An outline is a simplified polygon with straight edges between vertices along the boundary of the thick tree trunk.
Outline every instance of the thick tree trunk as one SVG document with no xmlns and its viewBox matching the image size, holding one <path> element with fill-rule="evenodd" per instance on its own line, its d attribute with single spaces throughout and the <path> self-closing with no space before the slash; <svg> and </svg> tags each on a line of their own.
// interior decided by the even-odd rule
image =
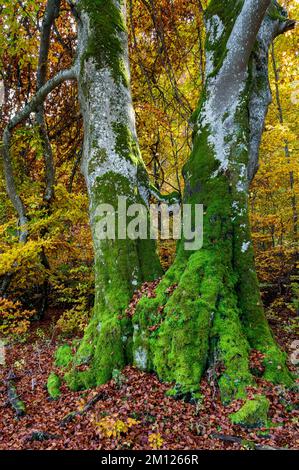
<svg viewBox="0 0 299 470">
<path fill-rule="evenodd" d="M 249 32 L 247 39 L 238 38 L 239 34 L 257 26 L 252 23 L 246 24 L 250 4 L 261 5 L 262 2 L 243 2 L 228 1 L 224 2 L 211 1 L 206 13 L 207 35 L 207 78 L 204 96 L 194 117 L 194 147 L 189 160 L 184 169 L 185 187 L 184 203 L 204 204 L 204 245 L 201 250 L 192 254 L 185 252 L 181 243 L 174 264 L 166 274 L 156 291 L 156 299 L 141 299 L 134 317 L 134 363 L 145 370 L 155 370 L 161 378 L 176 383 L 174 393 L 196 393 L 202 373 L 209 367 L 218 372 L 218 381 L 223 401 L 228 402 L 235 398 L 246 397 L 246 386 L 255 382 L 249 368 L 249 354 L 251 347 L 264 353 L 265 378 L 275 383 L 292 385 L 292 379 L 285 365 L 285 355 L 277 346 L 264 315 L 255 268 L 248 213 L 248 186 L 257 168 L 259 147 L 268 105 L 271 97 L 268 80 L 268 49 L 273 38 L 288 26 L 283 11 L 273 3 L 259 30 L 253 54 L 245 50 L 252 39 Z M 172 295 L 167 294 L 171 285 L 178 285 Z M 158 308 L 164 306 L 162 317 Z M 259 14 L 256 10 L 255 21 Z M 244 62 L 247 53 L 249 58 Z"/>
<path fill-rule="evenodd" d="M 118 206 L 118 196 L 125 198 L 128 205 L 138 202 L 148 206 L 149 192 L 149 184 L 144 164 L 141 157 L 136 134 L 134 113 L 130 89 L 130 81 L 126 24 L 126 1 L 100 0 L 81 0 L 76 4 L 79 15 L 79 51 L 80 55 L 79 94 L 84 121 L 84 142 L 82 166 L 90 201 L 90 220 L 94 242 L 95 260 L 95 282 L 96 292 L 94 313 L 76 357 L 76 365 L 88 364 L 88 370 L 83 372 L 70 372 L 67 377 L 68 382 L 72 388 L 80 388 L 106 382 L 110 377 L 114 369 L 121 369 L 130 359 L 130 349 L 132 333 L 130 321 L 126 318 L 125 311 L 135 288 L 143 281 L 156 278 L 161 272 L 153 241 L 149 240 L 130 240 L 116 231 L 116 240 L 102 240 L 98 232 L 101 219 L 104 215 L 99 209 L 101 204 L 109 204 L 116 210 Z"/>
</svg>

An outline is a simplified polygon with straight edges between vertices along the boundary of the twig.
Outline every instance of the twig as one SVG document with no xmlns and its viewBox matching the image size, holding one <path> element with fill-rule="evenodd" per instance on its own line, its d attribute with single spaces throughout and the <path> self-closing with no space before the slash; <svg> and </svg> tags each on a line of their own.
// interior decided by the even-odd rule
<svg viewBox="0 0 299 470">
<path fill-rule="evenodd" d="M 36 441 L 41 442 L 48 440 L 51 440 L 60 438 L 61 436 L 55 434 L 51 434 L 46 432 L 40 431 L 34 431 L 24 440 L 27 442 L 32 442 Z"/>
<path fill-rule="evenodd" d="M 92 408 L 98 401 L 107 399 L 108 397 L 106 393 L 107 392 L 100 392 L 96 395 L 89 401 L 87 403 L 82 410 L 78 411 L 73 411 L 68 414 L 61 420 L 60 425 L 62 427 L 69 423 L 75 419 L 75 417 L 84 415 L 84 414 Z"/>
</svg>

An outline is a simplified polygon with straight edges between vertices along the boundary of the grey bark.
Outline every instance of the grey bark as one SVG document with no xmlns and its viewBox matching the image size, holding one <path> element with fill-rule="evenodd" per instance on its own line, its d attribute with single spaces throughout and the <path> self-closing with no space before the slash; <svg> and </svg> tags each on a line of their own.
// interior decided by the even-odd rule
<svg viewBox="0 0 299 470">
<path fill-rule="evenodd" d="M 214 100 L 219 106 L 226 107 L 239 84 L 245 80 L 247 71 L 249 58 L 256 40 L 257 35 L 266 12 L 272 0 L 245 0 L 241 11 L 236 20 L 227 44 L 227 53 L 217 78 L 217 85 L 214 89 Z"/>
<path fill-rule="evenodd" d="M 27 232 L 24 228 L 27 222 L 27 218 L 25 209 L 20 197 L 18 194 L 13 173 L 10 151 L 12 132 L 15 127 L 29 117 L 31 113 L 37 111 L 40 104 L 43 103 L 49 93 L 55 88 L 63 82 L 67 80 L 72 80 L 76 79 L 75 67 L 70 69 L 60 72 L 42 86 L 36 94 L 25 107 L 18 112 L 16 114 L 7 125 L 3 134 L 2 153 L 7 193 L 18 215 L 22 234 L 20 236 L 21 241 L 26 241 Z"/>
</svg>

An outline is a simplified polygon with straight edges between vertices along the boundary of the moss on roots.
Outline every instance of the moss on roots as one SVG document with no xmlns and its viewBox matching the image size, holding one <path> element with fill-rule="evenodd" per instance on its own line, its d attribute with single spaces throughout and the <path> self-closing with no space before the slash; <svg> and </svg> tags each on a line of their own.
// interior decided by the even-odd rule
<svg viewBox="0 0 299 470">
<path fill-rule="evenodd" d="M 184 252 L 183 241 L 179 244 L 176 260 L 157 288 L 155 298 L 140 301 L 133 319 L 134 327 L 133 354 L 136 366 L 141 364 L 143 369 L 156 371 L 163 380 L 175 382 L 174 394 L 198 392 L 200 379 L 207 368 L 220 366 L 221 371 L 218 380 L 222 402 L 228 403 L 237 398 L 246 398 L 246 388 L 256 382 L 249 368 L 249 354 L 252 347 L 265 353 L 265 379 L 288 386 L 292 384 L 292 379 L 285 363 L 285 355 L 275 343 L 263 311 L 255 269 L 248 214 L 248 189 L 247 174 L 249 138 L 249 125 L 247 108 L 250 90 L 250 76 L 237 103 L 235 114 L 231 119 L 231 125 L 225 137 L 223 153 L 226 157 L 226 168 L 222 169 L 215 149 L 211 142 L 211 127 L 206 121 L 205 101 L 209 95 L 208 88 L 197 112 L 193 117 L 196 121 L 193 150 L 189 160 L 184 168 L 185 186 L 184 203 L 204 205 L 204 244 L 200 251 L 192 254 Z M 219 40 L 208 46 L 214 52 L 215 68 L 222 59 Z M 225 5 L 211 1 L 207 15 L 220 14 Z M 172 281 L 179 286 L 170 297 L 166 292 Z M 230 33 L 231 27 L 224 23 L 223 39 Z M 243 2 L 236 2 L 234 8 L 240 8 Z M 228 21 L 229 15 L 222 11 Z"/>
<path fill-rule="evenodd" d="M 241 426 L 249 428 L 261 427 L 266 426 L 268 422 L 269 400 L 265 397 L 261 395 L 257 395 L 252 399 L 247 400 L 241 408 L 236 412 L 230 415 L 230 418 L 233 424 L 241 425 Z"/>
<path fill-rule="evenodd" d="M 58 399 L 59 398 L 61 394 L 60 389 L 61 384 L 61 380 L 59 376 L 52 372 L 49 376 L 47 382 L 47 389 L 50 397 L 54 400 Z"/>
<path fill-rule="evenodd" d="M 72 351 L 70 346 L 66 344 L 59 347 L 55 353 L 55 364 L 57 367 L 66 368 L 69 366 L 73 359 Z"/>
</svg>

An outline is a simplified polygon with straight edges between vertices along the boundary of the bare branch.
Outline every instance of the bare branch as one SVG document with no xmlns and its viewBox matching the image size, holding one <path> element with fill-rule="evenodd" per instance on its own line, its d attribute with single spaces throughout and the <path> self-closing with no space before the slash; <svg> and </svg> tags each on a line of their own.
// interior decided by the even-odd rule
<svg viewBox="0 0 299 470">
<path fill-rule="evenodd" d="M 56 75 L 45 83 L 34 96 L 24 108 L 15 115 L 7 125 L 7 129 L 11 130 L 23 121 L 28 118 L 31 113 L 36 111 L 38 107 L 54 89 L 62 83 L 66 81 L 73 80 L 77 80 L 77 75 L 75 66 L 69 69 L 61 71 Z"/>
<path fill-rule="evenodd" d="M 283 34 L 294 29 L 295 28 L 297 23 L 296 20 L 288 19 L 284 22 L 280 23 L 277 33 L 277 35 Z"/>
<path fill-rule="evenodd" d="M 77 154 L 74 165 L 73 166 L 69 182 L 68 187 L 68 192 L 71 193 L 72 193 L 73 188 L 73 184 L 76 173 L 83 155 L 83 146 L 82 146 Z"/>
<path fill-rule="evenodd" d="M 3 139 L 2 150 L 3 160 L 4 174 L 6 183 L 6 187 L 7 193 L 18 215 L 20 228 L 19 240 L 21 243 L 25 243 L 27 239 L 28 232 L 26 227 L 28 220 L 26 214 L 25 208 L 21 199 L 17 191 L 13 174 L 13 170 L 12 165 L 10 154 L 10 144 L 11 134 L 8 128 L 6 128 L 3 134 Z"/>
</svg>

